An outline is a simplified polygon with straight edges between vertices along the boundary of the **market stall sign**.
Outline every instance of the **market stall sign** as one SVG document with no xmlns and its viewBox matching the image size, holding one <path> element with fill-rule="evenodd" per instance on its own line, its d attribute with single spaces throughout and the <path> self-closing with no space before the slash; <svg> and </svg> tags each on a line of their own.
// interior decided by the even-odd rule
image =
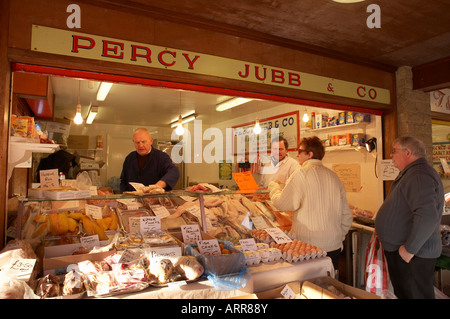
<svg viewBox="0 0 450 319">
<path fill-rule="evenodd" d="M 32 25 L 31 50 L 41 52 L 89 59 L 116 62 L 133 65 L 212 76 L 288 88 L 303 90 L 312 92 L 386 104 L 390 104 L 390 90 L 358 83 L 277 67 L 189 51 L 180 49 L 176 49 L 89 34 L 36 25 Z"/>
</svg>

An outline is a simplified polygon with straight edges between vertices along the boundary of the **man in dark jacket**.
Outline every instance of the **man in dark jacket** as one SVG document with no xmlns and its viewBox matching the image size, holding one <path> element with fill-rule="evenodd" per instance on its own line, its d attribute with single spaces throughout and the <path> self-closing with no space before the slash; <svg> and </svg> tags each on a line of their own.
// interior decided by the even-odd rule
<svg viewBox="0 0 450 319">
<path fill-rule="evenodd" d="M 437 172 L 427 163 L 424 143 L 413 137 L 400 137 L 395 140 L 391 154 L 394 166 L 400 170 L 398 177 L 394 180 L 389 193 L 376 215 L 375 228 L 377 234 L 385 251 L 389 274 L 395 294 L 399 299 L 408 298 L 435 298 L 433 282 L 436 259 L 440 256 L 442 248 L 439 228 L 444 205 L 444 192 L 441 180 Z"/>
<path fill-rule="evenodd" d="M 174 187 L 178 180 L 179 176 L 179 170 L 173 163 L 169 155 L 159 150 L 152 147 L 153 139 L 147 129 L 143 128 L 138 128 L 133 135 L 133 141 L 136 151 L 131 152 L 124 160 L 122 172 L 120 178 L 120 192 L 136 190 L 128 182 L 140 183 L 146 186 L 155 184 L 169 191 Z"/>
</svg>

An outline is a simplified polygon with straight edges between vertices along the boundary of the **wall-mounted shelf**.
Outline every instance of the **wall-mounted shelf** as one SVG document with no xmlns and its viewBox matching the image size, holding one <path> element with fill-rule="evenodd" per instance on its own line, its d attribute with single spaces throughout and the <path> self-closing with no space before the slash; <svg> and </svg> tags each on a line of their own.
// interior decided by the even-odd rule
<svg viewBox="0 0 450 319">
<path fill-rule="evenodd" d="M 13 170 L 15 166 L 19 164 L 27 161 L 32 155 L 32 153 L 52 153 L 59 148 L 59 144 L 30 143 L 26 142 L 17 142 L 12 139 L 9 146 L 8 167 L 8 180 L 10 179 Z"/>
<path fill-rule="evenodd" d="M 365 129 L 366 125 L 370 123 L 368 122 L 358 122 L 356 123 L 352 123 L 340 125 L 324 127 L 325 128 L 307 129 L 306 130 L 306 131 L 313 132 L 320 132 L 336 130 L 344 130 L 349 128 L 353 128 L 355 127 Z"/>
<path fill-rule="evenodd" d="M 348 145 L 336 146 L 329 146 L 325 147 L 326 152 L 339 151 L 346 151 L 350 150 L 359 151 L 363 151 L 367 152 L 366 148 L 363 146 L 354 146 L 350 145 L 346 144 Z"/>
</svg>

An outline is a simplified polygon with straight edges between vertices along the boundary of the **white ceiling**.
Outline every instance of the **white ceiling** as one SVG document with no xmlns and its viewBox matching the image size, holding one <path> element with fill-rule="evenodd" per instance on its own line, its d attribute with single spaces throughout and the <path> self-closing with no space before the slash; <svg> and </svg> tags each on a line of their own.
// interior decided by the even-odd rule
<svg viewBox="0 0 450 319">
<path fill-rule="evenodd" d="M 255 100 L 229 110 L 219 112 L 215 110 L 217 104 L 233 97 L 206 93 L 165 88 L 125 84 L 114 84 L 104 102 L 96 101 L 96 96 L 100 82 L 92 81 L 89 89 L 89 81 L 65 77 L 52 77 L 52 85 L 55 96 L 55 118 L 73 119 L 78 101 L 78 88 L 80 84 L 80 102 L 82 106 L 81 114 L 85 120 L 89 109 L 89 105 L 98 105 L 98 113 L 94 123 L 143 126 L 165 126 L 177 119 L 180 113 L 180 99 L 181 101 L 181 112 L 183 116 L 193 112 L 198 115 L 197 119 L 201 120 L 205 123 L 212 124 L 229 120 L 247 114 L 274 107 L 283 103 L 269 101 Z"/>
</svg>

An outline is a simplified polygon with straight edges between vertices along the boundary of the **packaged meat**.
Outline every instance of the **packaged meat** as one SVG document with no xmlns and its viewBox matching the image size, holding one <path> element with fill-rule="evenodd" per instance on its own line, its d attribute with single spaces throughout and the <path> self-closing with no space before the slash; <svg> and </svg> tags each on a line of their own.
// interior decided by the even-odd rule
<svg viewBox="0 0 450 319">
<path fill-rule="evenodd" d="M 177 260 L 175 264 L 175 271 L 179 274 L 183 276 L 188 280 L 194 280 L 200 278 L 204 272 L 204 268 L 203 267 L 194 256 L 182 256 L 177 259 Z"/>
<path fill-rule="evenodd" d="M 149 269 L 150 273 L 156 276 L 157 281 L 156 283 L 160 284 L 164 284 L 168 282 L 174 270 L 174 266 L 171 260 L 169 259 L 158 259 L 160 260 L 155 260 L 150 262 L 150 265 Z"/>
<path fill-rule="evenodd" d="M 35 291 L 36 295 L 43 299 L 48 298 L 54 297 L 58 297 L 60 294 L 60 281 L 58 277 L 50 274 L 47 275 L 39 279 L 36 283 Z"/>
<path fill-rule="evenodd" d="M 63 290 L 63 296 L 67 296 L 72 295 L 83 293 L 85 290 L 82 275 L 74 270 L 69 271 L 64 277 Z"/>
</svg>

